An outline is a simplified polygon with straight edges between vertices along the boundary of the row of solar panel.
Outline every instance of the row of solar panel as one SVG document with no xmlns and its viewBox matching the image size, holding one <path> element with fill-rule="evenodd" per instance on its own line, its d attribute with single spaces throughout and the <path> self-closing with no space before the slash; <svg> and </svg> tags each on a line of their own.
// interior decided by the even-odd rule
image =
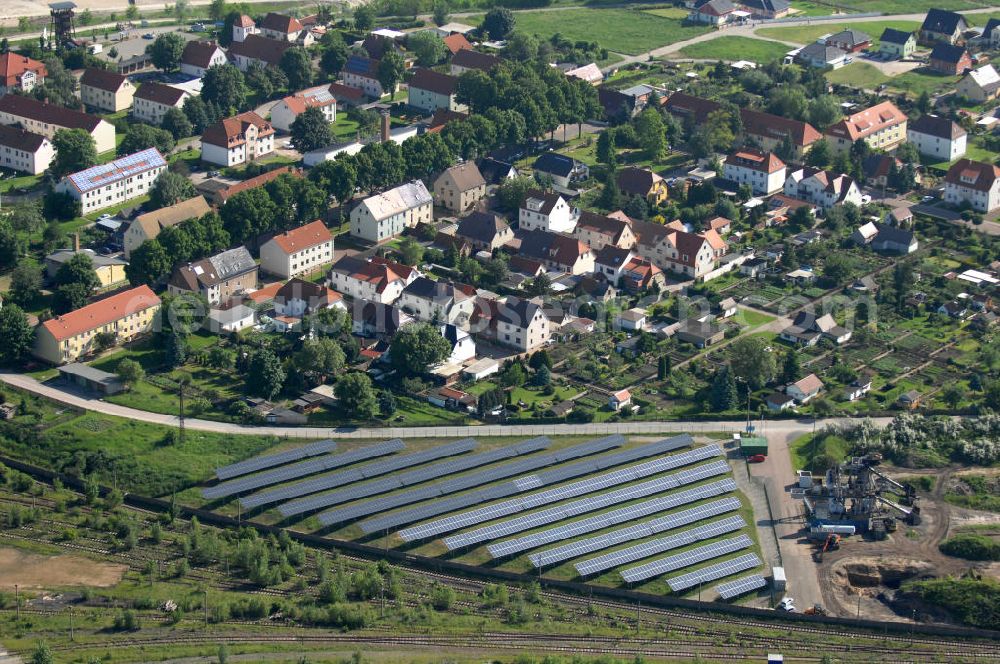
<svg viewBox="0 0 1000 664">
<path fill-rule="evenodd" d="M 762 576 L 756 574 L 721 584 L 715 588 L 722 599 L 730 599 L 754 590 L 757 590 L 766 586 L 767 582 Z"/>
<path fill-rule="evenodd" d="M 652 561 L 643 565 L 624 569 L 620 573 L 624 581 L 631 583 L 639 582 L 673 571 L 744 549 L 752 547 L 752 540 L 745 534 L 737 537 L 719 541 L 692 549 L 682 553 Z"/>
<path fill-rule="evenodd" d="M 721 450 L 715 444 L 677 455 L 673 455 L 602 475 L 588 478 L 559 487 L 495 504 L 400 531 L 400 536 L 406 541 L 413 541 L 513 514 L 592 492 L 660 472 L 690 464 L 720 454 Z M 648 448 L 649 454 L 655 454 L 659 444 L 655 443 L 641 448 Z M 511 493 L 526 490 L 517 485 Z M 555 481 L 546 477 L 545 484 Z M 630 460 L 635 458 L 631 452 Z M 495 499 L 502 496 L 488 498 Z"/>
<path fill-rule="evenodd" d="M 309 457 L 330 452 L 336 448 L 337 443 L 331 440 L 325 440 L 271 455 L 256 456 L 246 460 L 225 466 L 216 469 L 216 475 L 219 479 L 224 480 Z"/>
<path fill-rule="evenodd" d="M 371 463 L 344 471 L 265 491 L 240 499 L 241 504 L 248 509 L 286 500 L 356 482 L 446 457 L 461 454 L 475 449 L 478 443 L 473 439 L 465 439 L 436 447 Z"/>
<path fill-rule="evenodd" d="M 738 498 L 727 497 L 638 524 L 592 537 L 572 542 L 533 554 L 529 558 L 534 566 L 550 565 L 615 546 L 630 541 L 647 537 L 738 509 L 741 504 Z"/>
<path fill-rule="evenodd" d="M 321 513 L 318 518 L 323 525 L 328 526 L 425 500 L 450 494 L 549 465 L 568 459 L 594 453 L 598 448 L 595 443 L 611 446 L 618 444 L 617 438 L 607 438 L 565 448 L 554 453 L 520 459 L 472 474 L 451 479 L 379 499 Z M 361 522 L 361 529 L 367 534 L 382 531 L 412 521 L 406 512 Z M 461 497 L 461 506 L 469 506 L 468 493 Z"/>
<path fill-rule="evenodd" d="M 493 558 L 499 558 L 554 542 L 567 539 L 644 517 L 677 505 L 669 504 L 671 496 L 658 498 L 583 519 L 572 523 L 518 538 L 488 545 L 488 550 Z M 544 519 L 532 519 L 530 515 L 522 518 L 518 524 L 509 526 L 504 534 L 518 532 L 608 506 L 608 501 L 594 499 L 586 499 L 586 504 L 571 514 L 557 512 Z M 673 482 L 667 482 L 662 478 L 649 483 L 641 491 L 635 490 L 639 485 L 616 492 L 615 504 L 654 494 L 681 486 Z M 720 462 L 724 468 L 711 464 L 705 466 L 705 475 L 689 475 L 686 484 L 729 471 L 724 462 Z M 692 503 L 692 498 L 684 496 L 679 504 Z M 691 496 L 698 496 L 699 487 L 692 491 Z M 709 493 L 706 497 L 711 497 L 719 493 Z"/>
<path fill-rule="evenodd" d="M 264 472 L 242 477 L 207 488 L 202 491 L 203 498 L 213 500 L 241 493 L 258 490 L 264 487 L 323 472 L 373 458 L 390 454 L 403 450 L 405 446 L 401 440 L 393 439 L 335 455 L 327 455 L 283 466 Z"/>
<path fill-rule="evenodd" d="M 597 469 L 605 468 L 673 450 L 690 443 L 690 436 L 686 435 L 636 447 L 609 455 L 590 458 L 535 475 L 519 478 L 506 483 L 489 487 L 473 492 L 365 521 L 360 524 L 363 531 L 370 534 L 482 503 L 502 498 L 541 486 L 554 480 L 541 481 L 540 476 L 552 477 L 554 472 L 558 472 L 561 479 L 587 474 Z M 501 471 L 508 477 L 517 473 L 512 471 L 516 466 L 519 473 L 541 467 L 540 463 L 532 467 L 527 466 L 535 459 L 526 459 L 484 473 L 482 480 L 451 491 L 441 491 L 442 495 L 481 484 L 500 478 Z M 400 532 L 405 540 L 425 538 L 424 532 L 433 531 L 435 535 L 445 530 L 435 529 L 434 524 L 426 524 Z M 457 478 L 450 481 L 458 484 L 466 478 Z M 470 523 L 480 523 L 480 519 L 473 517 Z M 374 513 L 382 510 L 372 510 L 367 513 Z"/>
<path fill-rule="evenodd" d="M 669 586 L 673 592 L 682 591 L 700 584 L 722 578 L 750 569 L 761 566 L 762 562 L 756 554 L 751 553 L 742 555 L 736 558 L 711 565 L 667 580 Z"/>
<path fill-rule="evenodd" d="M 546 448 L 550 443 L 549 438 L 541 437 L 534 440 L 533 444 L 498 448 L 484 452 L 463 456 L 418 468 L 370 482 L 365 482 L 327 493 L 313 495 L 279 505 L 278 509 L 284 517 L 288 517 L 403 488 L 513 457 Z"/>
</svg>

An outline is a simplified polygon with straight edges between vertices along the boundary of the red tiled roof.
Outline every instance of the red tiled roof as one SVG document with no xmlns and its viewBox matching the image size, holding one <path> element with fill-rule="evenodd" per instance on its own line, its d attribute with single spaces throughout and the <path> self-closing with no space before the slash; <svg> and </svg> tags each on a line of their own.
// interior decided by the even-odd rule
<svg viewBox="0 0 1000 664">
<path fill-rule="evenodd" d="M 266 121 L 254 112 L 246 112 L 229 118 L 226 118 L 207 128 L 202 136 L 202 142 L 226 148 L 241 144 L 246 140 L 245 135 L 247 128 L 251 125 L 256 126 L 258 130 L 258 137 L 273 134 L 274 130 L 270 123 Z"/>
<path fill-rule="evenodd" d="M 182 63 L 206 69 L 210 66 L 212 57 L 218 49 L 218 45 L 212 41 L 201 41 L 195 40 L 187 43 L 182 54 L 181 61 Z"/>
<path fill-rule="evenodd" d="M 740 109 L 744 132 L 747 134 L 783 140 L 784 136 L 789 136 L 793 144 L 800 148 L 809 146 L 822 137 L 819 131 L 808 123 L 748 109 Z"/>
<path fill-rule="evenodd" d="M 260 24 L 260 28 L 270 30 L 287 34 L 300 31 L 304 28 L 296 18 L 289 16 L 272 12 L 269 12 Z"/>
<path fill-rule="evenodd" d="M 66 128 L 82 129 L 91 134 L 102 121 L 102 118 L 77 111 L 39 101 L 33 98 L 14 94 L 7 94 L 0 98 L 0 112 L 5 112 L 17 117 L 22 117 Z"/>
<path fill-rule="evenodd" d="M 881 130 L 907 121 L 907 116 L 900 111 L 896 106 L 888 101 L 886 101 L 851 115 L 827 129 L 827 134 L 838 137 L 847 138 L 853 141 L 867 136 Z"/>
<path fill-rule="evenodd" d="M 454 95 L 458 82 L 458 78 L 450 75 L 444 74 L 429 69 L 417 68 L 414 72 L 412 77 L 409 82 L 410 89 L 418 89 L 425 90 L 442 95 Z"/>
<path fill-rule="evenodd" d="M 221 204 L 233 196 L 243 191 L 260 187 L 267 183 L 272 181 L 283 175 L 290 175 L 294 177 L 302 177 L 301 171 L 290 166 L 284 166 L 246 180 L 236 183 L 225 189 L 218 192 L 215 196 Z"/>
<path fill-rule="evenodd" d="M 471 44 L 461 33 L 454 33 L 443 39 L 444 44 L 452 54 L 454 54 L 463 49 L 473 49 Z"/>
<path fill-rule="evenodd" d="M 784 162 L 773 153 L 769 152 L 762 152 L 757 150 L 743 149 L 729 155 L 726 160 L 726 164 L 733 166 L 745 168 L 769 174 L 775 173 L 785 167 Z"/>
<path fill-rule="evenodd" d="M 5 87 L 12 87 L 18 85 L 23 74 L 27 71 L 32 71 L 38 76 L 43 77 L 47 76 L 47 69 L 43 63 L 21 55 L 12 52 L 8 52 L 0 55 L 0 77 Z"/>
<path fill-rule="evenodd" d="M 117 294 L 85 306 L 79 309 L 43 322 L 42 326 L 59 342 L 103 326 L 131 315 L 159 305 L 161 301 L 148 286 L 144 285 Z"/>
<path fill-rule="evenodd" d="M 146 82 L 141 85 L 133 97 L 136 99 L 142 99 L 163 105 L 176 107 L 184 98 L 187 93 L 181 89 L 160 83 L 154 82 Z"/>
<path fill-rule="evenodd" d="M 986 163 L 963 158 L 958 161 L 950 167 L 945 178 L 947 183 L 966 188 L 974 189 L 980 191 L 989 191 L 1000 176 L 1000 167 Z"/>
<path fill-rule="evenodd" d="M 317 220 L 273 237 L 272 240 L 288 255 L 302 250 L 332 240 L 332 235 L 322 221 Z"/>
</svg>

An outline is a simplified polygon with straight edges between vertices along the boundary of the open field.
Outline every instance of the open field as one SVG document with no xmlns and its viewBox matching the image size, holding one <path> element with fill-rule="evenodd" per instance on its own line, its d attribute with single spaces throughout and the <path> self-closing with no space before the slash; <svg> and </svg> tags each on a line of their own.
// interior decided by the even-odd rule
<svg viewBox="0 0 1000 664">
<path fill-rule="evenodd" d="M 987 5 L 969 0 L 878 0 L 874 2 L 867 2 L 863 0 L 839 0 L 839 4 L 851 8 L 859 12 L 881 12 L 887 14 L 900 14 L 924 12 L 932 8 L 957 11 L 962 10 L 980 9 Z"/>
<path fill-rule="evenodd" d="M 685 57 L 700 59 L 719 59 L 729 61 L 748 60 L 760 63 L 766 63 L 783 57 L 790 48 L 780 43 L 738 36 L 724 36 L 713 40 L 692 44 L 681 49 L 680 54 Z"/>
<path fill-rule="evenodd" d="M 116 585 L 128 569 L 127 565 L 102 563 L 71 555 L 44 556 L 13 549 L 0 548 L 0 587 L 6 588 L 18 584 L 22 589 L 35 588 L 49 588 L 61 586 L 75 586 L 106 587 Z"/>
<path fill-rule="evenodd" d="M 831 21 L 819 22 L 814 25 L 777 27 L 769 27 L 758 29 L 757 34 L 766 37 L 803 44 L 807 44 L 816 40 L 821 36 L 847 29 L 854 29 L 863 31 L 872 37 L 873 43 L 877 43 L 878 39 L 886 27 L 907 31 L 913 31 L 919 28 L 920 23 L 916 21 L 898 20 L 874 20 L 870 21 L 843 23 L 839 23 Z M 872 11 L 870 8 L 863 11 Z M 908 11 L 917 11 L 912 8 Z"/>
<path fill-rule="evenodd" d="M 870 64 L 859 61 L 855 61 L 839 69 L 829 71 L 824 75 L 830 83 L 872 89 L 882 84 L 890 82 L 892 79 Z"/>
</svg>

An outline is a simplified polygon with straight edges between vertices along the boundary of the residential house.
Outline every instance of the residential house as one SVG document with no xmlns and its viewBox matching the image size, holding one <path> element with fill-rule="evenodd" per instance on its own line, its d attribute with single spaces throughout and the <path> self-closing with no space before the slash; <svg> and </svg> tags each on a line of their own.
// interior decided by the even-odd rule
<svg viewBox="0 0 1000 664">
<path fill-rule="evenodd" d="M 782 18 L 788 15 L 791 8 L 789 0 L 740 0 L 740 5 L 745 9 L 751 13 L 753 18 L 758 19 L 771 19 Z"/>
<path fill-rule="evenodd" d="M 629 390 L 625 389 L 614 392 L 609 396 L 608 405 L 609 409 L 617 412 L 623 409 L 630 409 L 632 405 L 632 396 Z"/>
<path fill-rule="evenodd" d="M 477 51 L 470 49 L 461 49 L 452 56 L 450 63 L 450 74 L 453 76 L 459 76 L 468 71 L 476 70 L 488 73 L 501 62 L 499 57 Z"/>
<path fill-rule="evenodd" d="M 915 146 L 920 154 L 929 156 L 941 161 L 949 162 L 963 156 L 966 152 L 967 138 L 967 132 L 950 119 L 928 114 L 909 124 L 907 131 L 908 141 Z"/>
<path fill-rule="evenodd" d="M 721 241 L 717 233 L 711 243 L 704 234 L 696 234 L 646 222 L 637 222 L 632 225 L 637 238 L 636 252 L 641 256 L 663 270 L 669 270 L 694 279 L 701 279 L 714 270 L 717 265 L 717 252 L 720 250 L 712 245 L 716 238 Z"/>
<path fill-rule="evenodd" d="M 214 334 L 235 334 L 256 324 L 257 320 L 257 310 L 244 304 L 236 304 L 226 308 L 213 308 L 207 314 L 204 327 Z"/>
<path fill-rule="evenodd" d="M 688 21 L 695 23 L 714 25 L 722 25 L 734 19 L 734 15 L 736 11 L 736 7 L 731 0 L 698 0 L 688 15 Z"/>
<path fill-rule="evenodd" d="M 862 139 L 872 148 L 876 150 L 890 151 L 906 140 L 907 118 L 891 101 L 885 101 L 853 114 L 827 128 L 825 134 L 832 149 L 837 152 L 849 151 L 856 140 Z"/>
<path fill-rule="evenodd" d="M 911 57 L 916 48 L 917 42 L 916 37 L 914 33 L 890 28 L 885 28 L 879 40 L 879 52 L 888 58 L 897 59 L 906 59 Z"/>
<path fill-rule="evenodd" d="M 692 344 L 699 348 L 705 348 L 718 343 L 725 338 L 725 329 L 711 320 L 685 319 L 675 331 L 675 336 L 679 341 Z"/>
<path fill-rule="evenodd" d="M 812 67 L 822 69 L 828 67 L 835 69 L 839 69 L 848 63 L 848 55 L 846 51 L 834 46 L 819 42 L 814 42 L 802 48 L 795 56 L 795 60 L 803 64 Z"/>
<path fill-rule="evenodd" d="M 441 26 L 430 26 L 428 29 L 432 31 L 440 37 L 446 37 L 454 34 L 469 35 L 477 29 L 473 26 L 456 22 L 448 22 Z"/>
<path fill-rule="evenodd" d="M 642 109 L 635 107 L 636 98 L 626 95 L 621 91 L 604 86 L 601 86 L 597 88 L 598 94 L 598 101 L 604 110 L 605 117 L 611 120 L 624 121 L 637 115 Z"/>
<path fill-rule="evenodd" d="M 33 353 L 36 357 L 53 364 L 62 364 L 71 362 L 94 351 L 96 337 L 103 334 L 113 335 L 116 344 L 123 343 L 151 330 L 161 302 L 148 286 L 144 285 L 121 292 L 62 315 L 44 321 L 37 327 Z"/>
<path fill-rule="evenodd" d="M 343 83 L 348 86 L 360 89 L 371 98 L 379 99 L 388 92 L 395 93 L 398 89 L 398 85 L 391 91 L 384 90 L 378 75 L 380 61 L 359 55 L 351 55 L 342 71 Z"/>
<path fill-rule="evenodd" d="M 180 110 L 191 94 L 177 87 L 155 82 L 149 81 L 142 84 L 133 96 L 132 116 L 137 120 L 155 126 L 159 126 L 167 112 L 172 108 Z"/>
<path fill-rule="evenodd" d="M 274 180 L 285 175 L 297 178 L 302 177 L 302 170 L 290 166 L 282 166 L 265 172 L 261 174 L 233 184 L 226 183 L 216 180 L 207 180 L 196 186 L 196 190 L 203 194 L 208 202 L 213 205 L 220 206 L 240 192 L 261 187 Z"/>
<path fill-rule="evenodd" d="M 262 271 L 288 279 L 310 273 L 333 260 L 334 248 L 334 239 L 327 227 L 319 219 L 299 227 L 274 236 L 260 247 L 260 265 Z"/>
<path fill-rule="evenodd" d="M 712 308 L 713 313 L 719 318 L 725 319 L 735 316 L 738 312 L 738 308 L 736 300 L 732 297 L 727 297 L 718 301 Z"/>
<path fill-rule="evenodd" d="M 912 228 L 914 217 L 912 210 L 908 207 L 901 206 L 892 208 L 885 216 L 884 221 L 889 225 L 901 228 Z"/>
<path fill-rule="evenodd" d="M 969 313 L 968 308 L 964 301 L 955 299 L 944 303 L 938 307 L 937 312 L 942 315 L 957 319 L 965 319 Z"/>
<path fill-rule="evenodd" d="M 278 289 L 273 300 L 276 315 L 296 318 L 300 318 L 324 309 L 337 308 L 346 309 L 341 295 L 324 285 L 296 278 L 292 278 Z"/>
<path fill-rule="evenodd" d="M 393 338 L 399 330 L 417 321 L 397 307 L 379 302 L 363 302 L 360 307 L 355 306 L 352 311 L 352 333 L 359 336 L 387 340 Z"/>
<path fill-rule="evenodd" d="M 545 345 L 551 337 L 551 322 L 541 306 L 534 301 L 509 296 L 504 300 L 491 303 L 488 310 L 480 313 L 489 317 L 488 325 L 480 328 L 481 333 L 488 338 L 502 345 L 514 348 L 522 352 L 531 352 Z"/>
<path fill-rule="evenodd" d="M 872 374 L 868 372 L 862 372 L 844 389 L 844 400 L 852 402 L 863 398 L 871 391 L 873 380 Z"/>
<path fill-rule="evenodd" d="M 475 303 L 475 288 L 443 281 L 436 281 L 420 275 L 404 288 L 396 305 L 419 321 L 456 324 L 466 326 L 473 314 Z"/>
<path fill-rule="evenodd" d="M 922 396 L 918 390 L 910 390 L 903 393 L 897 398 L 897 403 L 903 408 L 909 410 L 913 410 L 919 407 L 922 399 Z"/>
<path fill-rule="evenodd" d="M 972 58 L 964 47 L 943 43 L 937 43 L 932 50 L 929 57 L 928 68 L 939 73 L 952 76 L 961 74 L 972 68 Z"/>
<path fill-rule="evenodd" d="M 504 219 L 493 213 L 475 211 L 460 221 L 455 236 L 460 239 L 468 242 L 474 251 L 483 251 L 492 252 L 514 239 L 514 233 Z"/>
<path fill-rule="evenodd" d="M 554 192 L 545 192 L 537 190 L 530 190 L 527 194 L 519 209 L 519 228 L 524 231 L 530 231 L 538 229 L 558 233 L 572 233 L 579 217 L 579 212 L 570 206 L 566 199 Z"/>
<path fill-rule="evenodd" d="M 705 221 L 705 229 L 714 231 L 716 233 L 721 237 L 730 233 L 732 226 L 732 221 L 724 217 L 718 216 Z"/>
<path fill-rule="evenodd" d="M 890 186 L 889 176 L 894 166 L 898 171 L 904 169 L 904 164 L 900 159 L 886 154 L 878 153 L 871 153 L 862 160 L 862 173 L 864 174 L 865 182 L 871 187 L 877 187 L 885 189 Z M 915 177 L 919 179 L 919 173 L 914 173 Z"/>
<path fill-rule="evenodd" d="M 889 254 L 906 255 L 915 252 L 918 248 L 918 241 L 913 231 L 893 226 L 879 225 L 877 234 L 871 243 L 872 249 L 877 252 Z"/>
<path fill-rule="evenodd" d="M 786 387 L 786 394 L 794 399 L 800 404 L 804 404 L 818 395 L 823 390 L 823 383 L 814 373 L 809 375 L 791 384 Z"/>
<path fill-rule="evenodd" d="M 75 245 L 73 249 L 61 249 L 47 255 L 44 260 L 46 275 L 50 281 L 55 278 L 61 266 L 77 255 L 82 254 L 89 258 L 102 289 L 125 283 L 128 279 L 124 270 L 128 263 L 120 258 L 98 254 L 92 250 L 79 248 L 79 236 L 75 234 L 74 239 Z"/>
<path fill-rule="evenodd" d="M 980 103 L 995 99 L 1000 95 L 1000 76 L 991 63 L 968 72 L 956 85 L 956 93 L 963 98 Z M 1000 30 L 996 30 L 997 34 L 1000 34 Z"/>
<path fill-rule="evenodd" d="M 595 252 L 595 258 L 594 273 L 600 276 L 616 287 L 624 272 L 625 267 L 635 255 L 631 249 L 618 247 L 613 244 L 609 244 Z"/>
<path fill-rule="evenodd" d="M 44 63 L 8 50 L 0 55 L 0 95 L 5 95 L 14 91 L 29 92 L 39 85 L 43 84 L 48 73 Z"/>
<path fill-rule="evenodd" d="M 82 216 L 102 209 L 118 205 L 148 194 L 157 179 L 167 168 L 167 162 L 157 149 L 151 148 L 110 161 L 63 177 L 54 190 L 67 194 L 79 203 Z"/>
<path fill-rule="evenodd" d="M 844 174 L 838 174 L 811 167 L 804 167 L 789 173 L 784 186 L 785 195 L 804 200 L 822 209 L 849 202 L 861 206 L 861 196 L 859 188 L 853 178 Z"/>
<path fill-rule="evenodd" d="M 290 132 L 295 119 L 308 108 L 318 108 L 323 114 L 326 121 L 331 124 L 336 121 L 337 101 L 331 93 L 328 85 L 322 85 L 297 92 L 282 99 L 271 108 L 270 119 L 271 124 L 274 129 L 285 132 Z"/>
<path fill-rule="evenodd" d="M 950 167 L 945 177 L 944 201 L 956 206 L 967 203 L 975 210 L 984 214 L 1000 208 L 1000 167 L 990 164 L 962 158 Z"/>
<path fill-rule="evenodd" d="M 87 68 L 79 80 L 81 101 L 86 107 L 109 113 L 116 113 L 131 107 L 136 89 L 134 85 L 126 76 L 105 69 Z"/>
<path fill-rule="evenodd" d="M 304 27 L 300 21 L 293 17 L 273 12 L 269 12 L 258 26 L 260 35 L 269 39 L 290 42 L 296 42 L 303 31 Z"/>
<path fill-rule="evenodd" d="M 203 196 L 199 195 L 170 206 L 141 214 L 131 221 L 123 237 L 124 257 L 128 259 L 133 251 L 146 241 L 156 239 L 163 230 L 194 218 L 199 218 L 211 212 L 211 208 Z"/>
<path fill-rule="evenodd" d="M 228 63 L 228 58 L 222 48 L 214 41 L 192 40 L 186 44 L 180 60 L 180 73 L 201 79 L 211 67 L 224 65 Z"/>
<path fill-rule="evenodd" d="M 427 400 L 432 404 L 444 408 L 455 410 L 463 410 L 467 412 L 475 412 L 477 405 L 477 398 L 460 390 L 445 386 L 431 391 L 427 396 Z"/>
<path fill-rule="evenodd" d="M 615 328 L 634 332 L 642 330 L 646 327 L 647 319 L 647 314 L 645 310 L 640 308 L 634 308 L 619 312 L 614 319 Z"/>
<path fill-rule="evenodd" d="M 845 29 L 828 36 L 824 40 L 826 45 L 836 47 L 848 53 L 856 53 L 867 49 L 871 44 L 871 36 L 859 30 L 849 29 Z"/>
<path fill-rule="evenodd" d="M 486 182 L 475 163 L 471 160 L 451 167 L 442 172 L 433 183 L 433 191 L 438 205 L 457 213 L 467 212 L 486 196 Z"/>
<path fill-rule="evenodd" d="M 837 324 L 832 315 L 828 314 L 817 317 L 814 312 L 800 311 L 793 320 L 792 324 L 781 331 L 780 335 L 781 339 L 800 346 L 813 346 L 823 337 L 837 344 L 841 345 L 849 341 L 852 335 L 851 331 Z"/>
<path fill-rule="evenodd" d="M 587 245 L 575 238 L 540 230 L 529 231 L 521 241 L 519 255 L 539 262 L 549 269 L 554 269 L 574 275 L 579 275 L 592 272 L 595 264 L 595 255 L 593 250 Z"/>
<path fill-rule="evenodd" d="M 438 367 L 458 366 L 476 358 L 476 347 L 474 339 L 467 331 L 453 324 L 444 324 L 439 327 L 441 335 L 451 345 L 451 352 L 445 360 Z"/>
<path fill-rule="evenodd" d="M 871 243 L 878 234 L 878 226 L 873 222 L 869 221 L 858 228 L 852 233 L 851 238 L 852 242 L 859 246 L 865 246 Z"/>
<path fill-rule="evenodd" d="M 350 235 L 374 243 L 380 243 L 401 234 L 405 228 L 412 228 L 421 223 L 430 223 L 433 219 L 433 198 L 421 180 L 414 181 L 366 198 L 350 212 Z"/>
<path fill-rule="evenodd" d="M 573 233 L 575 237 L 595 251 L 599 251 L 606 246 L 610 245 L 625 249 L 630 249 L 637 243 L 628 220 L 602 215 L 587 211 L 582 211 Z"/>
<path fill-rule="evenodd" d="M 749 186 L 754 194 L 766 196 L 780 191 L 783 187 L 786 177 L 786 164 L 773 153 L 749 149 L 742 149 L 728 155 L 723 165 L 723 177 L 727 180 L 741 185 L 745 184 Z"/>
<path fill-rule="evenodd" d="M 589 63 L 589 64 L 567 70 L 564 72 L 567 77 L 579 79 L 596 86 L 601 84 L 604 80 L 604 74 L 596 63 Z"/>
<path fill-rule="evenodd" d="M 274 151 L 274 131 L 272 125 L 254 112 L 250 111 L 226 118 L 206 128 L 201 138 L 201 159 L 206 162 L 223 166 L 234 166 L 253 161 Z"/>
<path fill-rule="evenodd" d="M 244 245 L 233 249 L 227 250 L 201 260 L 176 267 L 168 283 L 168 292 L 173 295 L 188 293 L 199 295 L 205 298 L 211 306 L 229 301 L 233 296 L 253 291 L 257 287 L 258 275 L 258 266 Z"/>
<path fill-rule="evenodd" d="M 365 92 L 359 88 L 353 87 L 340 83 L 332 83 L 327 86 L 331 94 L 340 106 L 351 106 L 355 107 L 364 104 L 366 100 Z"/>
<path fill-rule="evenodd" d="M 16 125 L 25 130 L 52 139 L 56 131 L 63 129 L 81 129 L 89 134 L 94 140 L 97 152 L 101 153 L 114 150 L 116 146 L 114 125 L 99 117 L 47 103 L 23 95 L 10 94 L 0 97 L 0 125 Z"/>
<path fill-rule="evenodd" d="M 587 179 L 589 175 L 589 167 L 585 164 L 565 155 L 550 151 L 543 154 L 537 158 L 532 166 L 533 170 L 537 173 L 550 177 L 555 185 L 562 188 L 569 188 L 573 183 Z"/>
<path fill-rule="evenodd" d="M 781 392 L 776 392 L 769 395 L 765 400 L 769 410 L 776 412 L 781 412 L 793 408 L 795 405 L 795 401 L 793 397 Z"/>
<path fill-rule="evenodd" d="M 763 276 L 767 273 L 768 265 L 768 259 L 756 257 L 748 260 L 739 266 L 739 273 L 752 279 L 756 279 Z"/>
<path fill-rule="evenodd" d="M 512 163 L 490 157 L 484 157 L 477 160 L 477 167 L 488 185 L 498 185 L 503 183 L 504 181 L 517 178 L 518 174 L 517 170 Z"/>
<path fill-rule="evenodd" d="M 48 168 L 55 156 L 55 149 L 49 139 L 44 136 L 16 127 L 0 125 L 0 166 L 8 169 L 27 173 L 31 175 L 40 175 Z"/>
<path fill-rule="evenodd" d="M 802 159 L 816 141 L 821 139 L 822 135 L 809 123 L 758 111 L 742 108 L 740 112 L 744 136 L 757 145 L 760 149 L 771 152 L 791 147 L 795 159 Z"/>
<path fill-rule="evenodd" d="M 248 34 L 243 41 L 234 41 L 229 48 L 229 55 L 236 67 L 245 72 L 253 66 L 269 67 L 278 67 L 285 52 L 295 45 L 285 41 L 269 39 L 257 34 Z"/>
<path fill-rule="evenodd" d="M 722 109 L 722 103 L 698 97 L 682 92 L 675 92 L 669 96 L 664 104 L 664 109 L 680 119 L 689 121 L 693 124 L 702 121 L 712 113 Z"/>
<path fill-rule="evenodd" d="M 458 81 L 457 77 L 424 68 L 416 68 L 408 84 L 408 105 L 413 108 L 426 113 L 432 113 L 439 109 L 444 109 L 460 112 L 466 111 L 468 107 L 458 102 L 456 96 Z"/>
<path fill-rule="evenodd" d="M 233 23 L 231 39 L 232 43 L 242 43 L 251 35 L 259 35 L 260 31 L 251 17 L 245 14 L 241 14 Z"/>
<path fill-rule="evenodd" d="M 657 206 L 662 204 L 669 198 L 669 190 L 665 180 L 657 174 L 650 170 L 631 167 L 627 167 L 619 170 L 617 174 L 617 183 L 620 191 L 625 197 L 640 196 L 651 206 Z"/>
<path fill-rule="evenodd" d="M 990 18 L 984 28 L 980 39 L 982 44 L 986 44 L 995 49 L 1000 43 L 1000 18 Z"/>
<path fill-rule="evenodd" d="M 954 44 L 960 40 L 963 32 L 969 29 L 969 24 L 963 15 L 953 11 L 932 8 L 928 11 L 919 31 L 920 42 L 929 44 L 937 42 L 944 42 L 950 44 Z"/>
<path fill-rule="evenodd" d="M 465 49 L 473 49 L 472 45 L 464 35 L 460 33 L 454 33 L 442 38 L 442 42 L 443 42 L 450 55 L 454 55 L 459 51 Z"/>
<path fill-rule="evenodd" d="M 352 298 L 356 301 L 368 301 L 383 304 L 391 304 L 399 298 L 404 288 L 422 275 L 417 269 L 375 256 L 367 260 L 355 255 L 345 255 L 332 265 L 329 277 L 329 284 L 335 290 Z"/>
</svg>

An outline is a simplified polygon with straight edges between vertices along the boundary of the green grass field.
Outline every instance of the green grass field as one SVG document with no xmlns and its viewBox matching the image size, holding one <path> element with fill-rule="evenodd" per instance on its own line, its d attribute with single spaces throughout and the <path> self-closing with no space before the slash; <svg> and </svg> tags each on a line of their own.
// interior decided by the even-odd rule
<svg viewBox="0 0 1000 664">
<path fill-rule="evenodd" d="M 748 60 L 760 63 L 765 63 L 782 58 L 789 49 L 786 45 L 774 42 L 738 36 L 724 36 L 708 41 L 689 45 L 680 50 L 681 56 L 697 59 L 716 59 L 729 61 Z"/>
<path fill-rule="evenodd" d="M 875 2 L 867 2 L 863 0 L 840 0 L 839 4 L 853 9 L 859 12 L 882 12 L 886 14 L 896 14 L 921 13 L 933 8 L 956 11 L 983 8 L 985 3 L 981 4 L 970 0 L 879 0 Z"/>
<path fill-rule="evenodd" d="M 678 18 L 668 18 L 646 12 L 637 12 L 624 9 L 589 9 L 582 8 L 560 11 L 516 12 L 517 29 L 547 39 L 557 33 L 570 40 L 596 41 L 603 47 L 615 52 L 634 55 L 694 37 L 709 31 L 706 26 L 683 26 Z"/>
<path fill-rule="evenodd" d="M 826 73 L 826 79 L 831 83 L 873 89 L 882 84 L 892 80 L 870 64 L 856 61 L 844 67 Z"/>
<path fill-rule="evenodd" d="M 916 21 L 896 20 L 876 20 L 869 21 L 846 23 L 828 22 L 820 22 L 814 25 L 760 28 L 756 34 L 765 37 L 803 44 L 811 43 L 824 35 L 851 28 L 863 31 L 872 37 L 873 43 L 877 43 L 878 39 L 886 27 L 907 31 L 913 31 L 919 28 L 920 23 Z"/>
</svg>

